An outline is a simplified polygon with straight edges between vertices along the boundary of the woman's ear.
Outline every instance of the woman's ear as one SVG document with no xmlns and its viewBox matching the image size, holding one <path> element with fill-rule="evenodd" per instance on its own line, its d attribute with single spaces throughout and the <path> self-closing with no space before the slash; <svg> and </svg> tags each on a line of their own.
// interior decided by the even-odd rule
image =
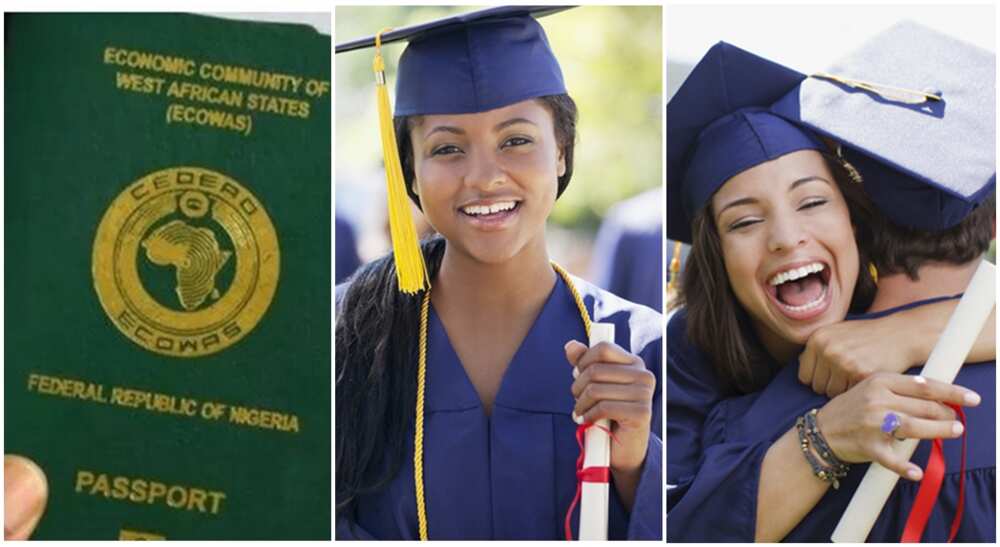
<svg viewBox="0 0 1000 547">
<path fill-rule="evenodd" d="M 411 189 L 412 193 L 418 196 L 420 195 L 419 191 L 419 187 L 416 179 L 414 177 L 414 179 L 411 184 Z"/>
<path fill-rule="evenodd" d="M 567 169 L 566 164 L 564 149 L 560 146 L 559 153 L 557 164 L 557 177 L 561 177 L 565 174 Z"/>
</svg>

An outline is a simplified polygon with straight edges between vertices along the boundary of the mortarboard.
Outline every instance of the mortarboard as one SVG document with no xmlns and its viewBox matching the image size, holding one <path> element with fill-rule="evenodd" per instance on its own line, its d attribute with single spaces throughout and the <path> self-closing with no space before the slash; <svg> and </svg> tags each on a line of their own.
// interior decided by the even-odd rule
<svg viewBox="0 0 1000 547">
<path fill-rule="evenodd" d="M 549 45 L 544 31 L 536 18 L 569 8 L 565 6 L 501 6 L 448 17 L 430 22 L 388 31 L 381 35 L 381 44 L 405 41 L 410 42 L 400 57 L 396 82 L 396 101 L 395 116 L 431 114 L 457 114 L 483 112 L 532 98 L 566 92 L 560 67 Z M 375 46 L 376 37 L 373 36 L 336 45 L 336 54 Z"/>
<path fill-rule="evenodd" d="M 561 69 L 536 18 L 569 8 L 569 6 L 502 6 L 443 18 L 435 21 L 393 30 L 386 30 L 376 35 L 336 45 L 335 52 L 340 53 L 371 47 L 376 48 L 374 62 L 382 144 L 385 161 L 393 250 L 400 290 L 407 293 L 414 293 L 426 288 L 428 281 L 408 202 L 408 196 L 402 176 L 381 54 L 381 45 L 404 40 L 410 42 L 400 58 L 396 82 L 397 116 L 477 113 L 496 109 L 529 99 L 566 93 Z"/>
<path fill-rule="evenodd" d="M 825 72 L 806 79 L 773 106 L 774 112 L 840 142 L 844 158 L 860 172 L 867 193 L 883 214 L 901 226 L 927 231 L 940 231 L 956 225 L 995 189 L 995 54 L 910 22 L 902 22 L 883 32 Z"/>
<path fill-rule="evenodd" d="M 667 105 L 667 226 L 669 239 L 691 243 L 691 220 L 727 180 L 745 170 L 794 151 L 810 149 L 825 151 L 827 147 L 811 133 L 769 112 L 767 108 L 803 80 L 805 75 L 724 42 L 719 42 L 708 51 L 695 67 Z"/>
</svg>

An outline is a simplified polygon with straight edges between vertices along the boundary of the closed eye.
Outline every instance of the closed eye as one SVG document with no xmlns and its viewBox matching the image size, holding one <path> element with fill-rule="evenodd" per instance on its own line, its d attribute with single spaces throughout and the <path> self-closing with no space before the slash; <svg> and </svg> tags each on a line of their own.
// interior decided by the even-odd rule
<svg viewBox="0 0 1000 547">
<path fill-rule="evenodd" d="M 826 198 L 809 198 L 800 206 L 799 210 L 804 210 L 813 208 L 824 205 L 829 202 Z"/>
<path fill-rule="evenodd" d="M 753 217 L 755 218 L 744 218 L 732 223 L 727 227 L 727 231 L 731 231 L 730 232 L 751 226 L 751 225 L 763 222 L 763 220 L 759 218 Z"/>
</svg>

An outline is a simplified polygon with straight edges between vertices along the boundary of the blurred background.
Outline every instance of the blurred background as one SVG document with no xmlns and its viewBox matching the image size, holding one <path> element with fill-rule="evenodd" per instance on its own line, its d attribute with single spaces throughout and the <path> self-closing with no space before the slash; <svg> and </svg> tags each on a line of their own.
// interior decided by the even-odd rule
<svg viewBox="0 0 1000 547">
<path fill-rule="evenodd" d="M 575 274 L 609 287 L 614 255 L 623 237 L 641 232 L 648 276 L 656 281 L 656 294 L 662 293 L 662 220 L 664 201 L 661 188 L 664 147 L 662 125 L 663 102 L 662 95 L 662 14 L 660 6 L 627 7 L 583 6 L 540 18 L 563 71 L 568 91 L 577 103 L 579 114 L 574 174 L 569 186 L 557 203 L 549 223 L 548 240 L 551 257 Z M 342 265 L 348 264 L 346 235 L 351 232 L 361 262 L 384 255 L 391 248 L 387 235 L 383 174 L 372 68 L 372 49 L 335 55 L 335 191 L 336 195 L 338 282 L 343 281 Z M 337 7 L 334 16 L 335 44 L 366 36 L 386 27 L 402 27 L 484 7 L 377 6 L 369 7 Z M 390 92 L 394 100 L 395 65 L 406 44 L 390 44 L 384 48 Z M 609 216 L 627 221 L 607 224 L 597 245 L 598 231 Z"/>
<path fill-rule="evenodd" d="M 866 41 L 902 20 L 911 20 L 993 52 L 996 44 L 996 11 L 993 5 L 893 5 L 881 6 L 856 4 L 836 6 L 798 5 L 753 6 L 749 5 L 727 6 L 680 5 L 668 7 L 665 17 L 666 47 L 667 54 L 666 99 L 669 100 L 707 50 L 721 40 L 807 74 L 823 70 L 840 58 L 858 48 Z M 673 242 L 667 241 L 668 262 L 677 250 Z M 990 259 L 995 262 L 996 244 L 995 239 L 990 252 Z M 686 249 L 682 249 L 681 256 L 686 256 Z"/>
</svg>

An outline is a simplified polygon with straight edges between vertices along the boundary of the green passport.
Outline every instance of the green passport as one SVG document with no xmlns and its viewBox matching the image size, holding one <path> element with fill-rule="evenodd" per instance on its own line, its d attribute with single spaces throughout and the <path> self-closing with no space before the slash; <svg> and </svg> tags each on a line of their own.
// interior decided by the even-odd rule
<svg viewBox="0 0 1000 547">
<path fill-rule="evenodd" d="M 330 39 L 307 26 L 244 22 L 181 14 L 18 14 L 6 16 L 5 91 L 5 451 L 30 457 L 47 473 L 50 494 L 47 509 L 33 537 L 41 539 L 326 539 L 331 531 L 330 316 Z"/>
</svg>

